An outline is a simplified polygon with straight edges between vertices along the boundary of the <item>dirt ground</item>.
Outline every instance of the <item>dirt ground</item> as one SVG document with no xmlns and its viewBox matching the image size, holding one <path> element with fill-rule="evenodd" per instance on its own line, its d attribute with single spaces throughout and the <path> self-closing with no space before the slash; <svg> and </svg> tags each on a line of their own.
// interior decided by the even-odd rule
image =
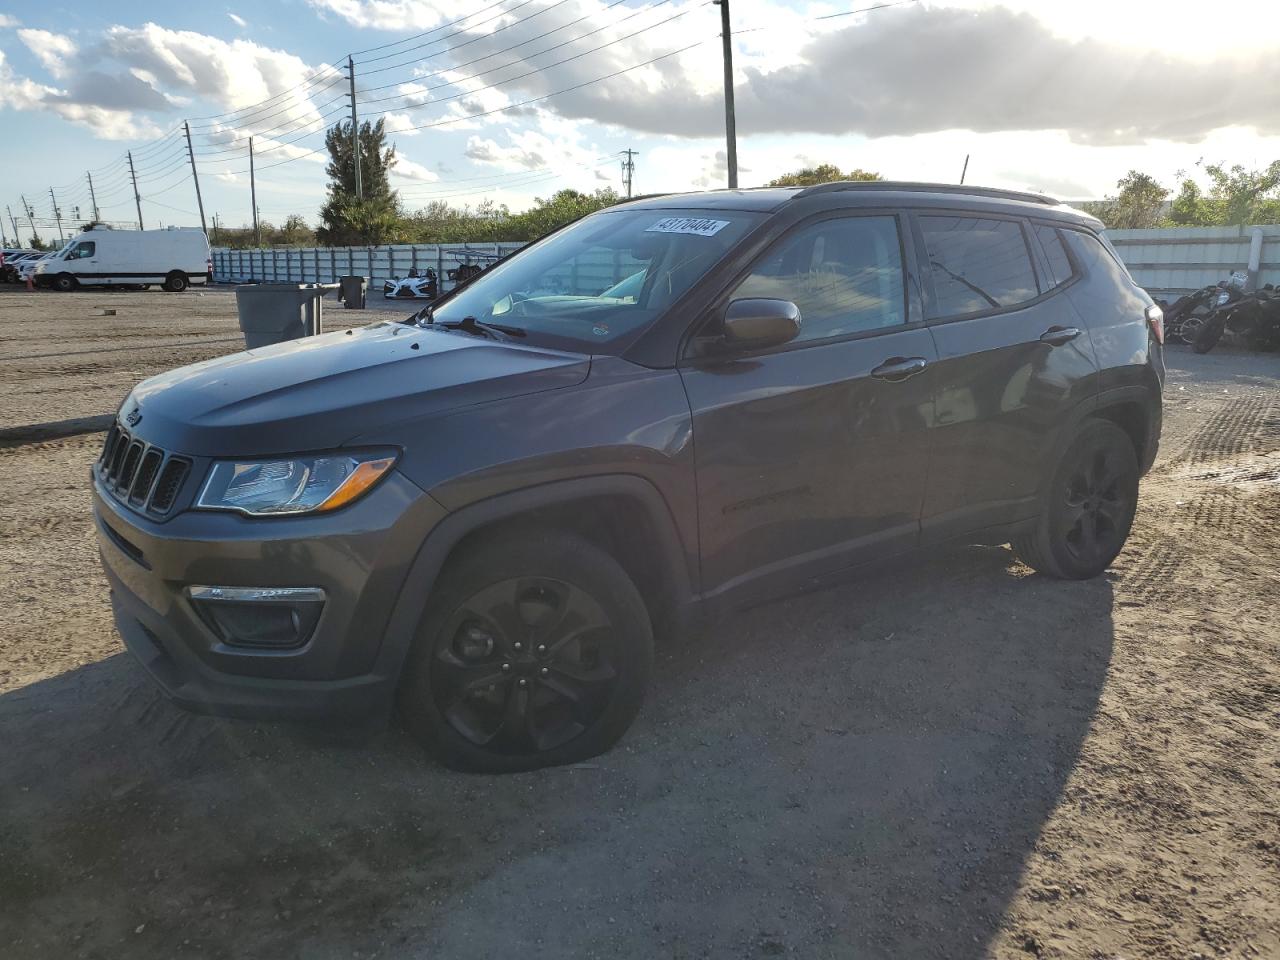
<svg viewBox="0 0 1280 960">
<path fill-rule="evenodd" d="M 19 958 L 348 957 L 855 958 L 1278 958 L 1280 950 L 1280 357 L 1221 351 L 1202 358 L 1172 347 L 1163 452 L 1144 490 L 1135 534 L 1111 573 L 1088 583 L 1062 583 L 1034 575 L 1002 548 L 966 548 L 877 570 L 843 586 L 754 610 L 712 627 L 693 644 L 662 647 L 650 700 L 620 747 L 586 765 L 507 777 L 464 776 L 437 768 L 397 729 L 351 744 L 308 729 L 187 716 L 160 699 L 115 638 L 93 544 L 86 479 L 100 436 L 0 448 L 0 956 Z M 0 295 L 6 418 L 39 408 L 51 419 L 115 407 L 133 377 L 223 346 L 168 334 L 165 297 L 116 319 L 137 350 L 106 354 L 116 335 L 76 339 L 81 374 L 30 359 L 59 348 L 66 322 L 38 320 L 15 295 Z M 234 333 L 208 297 L 183 301 L 182 331 L 211 339 Z"/>
<path fill-rule="evenodd" d="M 192 288 L 179 295 L 153 289 L 145 292 L 85 291 L 63 295 L 0 285 L 0 360 L 3 364 L 5 403 L 0 409 L 0 428 L 113 413 L 135 382 L 172 368 L 243 349 L 243 338 L 237 323 L 234 290 L 230 287 Z M 414 307 L 371 297 L 366 313 L 344 310 L 331 293 L 321 306 L 326 330 L 411 313 Z M 101 310 L 115 310 L 114 316 L 101 316 Z"/>
</svg>

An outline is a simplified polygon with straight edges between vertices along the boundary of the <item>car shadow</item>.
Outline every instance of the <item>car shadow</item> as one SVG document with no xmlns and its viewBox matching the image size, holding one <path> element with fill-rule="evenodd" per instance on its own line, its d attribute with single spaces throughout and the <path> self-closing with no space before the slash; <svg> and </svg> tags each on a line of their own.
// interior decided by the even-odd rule
<svg viewBox="0 0 1280 960">
<path fill-rule="evenodd" d="M 187 716 L 159 698 L 123 654 L 0 696 L 0 728 L 6 735 L 0 782 L 0 934 L 19 956 L 493 956 L 515 948 L 530 956 L 689 957 L 984 957 L 1075 764 L 1106 678 L 1113 643 L 1111 582 L 1064 583 L 1031 575 L 1002 548 L 965 548 L 924 561 L 898 561 L 839 586 L 738 614 L 685 645 L 661 645 L 651 696 L 636 726 L 615 750 L 587 764 L 509 777 L 466 776 L 437 768 L 395 728 L 347 745 L 311 729 Z"/>
</svg>

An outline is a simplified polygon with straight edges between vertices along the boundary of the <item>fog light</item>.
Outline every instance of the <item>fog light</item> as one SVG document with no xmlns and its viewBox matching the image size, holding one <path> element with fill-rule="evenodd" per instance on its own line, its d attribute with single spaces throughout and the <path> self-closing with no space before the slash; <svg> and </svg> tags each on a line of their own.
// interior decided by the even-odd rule
<svg viewBox="0 0 1280 960">
<path fill-rule="evenodd" d="M 187 589 L 192 606 L 205 624 L 227 645 L 264 649 L 285 649 L 301 646 L 309 640 L 323 609 L 326 594 L 319 588 L 279 587 L 254 588 L 194 586 Z"/>
</svg>

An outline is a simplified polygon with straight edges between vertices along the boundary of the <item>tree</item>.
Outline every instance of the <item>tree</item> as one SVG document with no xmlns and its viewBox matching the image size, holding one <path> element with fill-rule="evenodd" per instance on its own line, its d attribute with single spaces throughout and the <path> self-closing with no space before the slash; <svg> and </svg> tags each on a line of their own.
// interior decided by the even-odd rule
<svg viewBox="0 0 1280 960">
<path fill-rule="evenodd" d="M 835 164 L 824 163 L 813 167 L 808 167 L 782 175 L 766 184 L 771 187 L 794 186 L 811 186 L 829 182 L 844 181 L 879 181 L 883 179 L 879 174 L 856 168 L 845 173 Z"/>
<path fill-rule="evenodd" d="M 1275 161 L 1262 170 L 1252 171 L 1238 164 L 1228 169 L 1218 164 L 1209 165 L 1204 168 L 1211 182 L 1208 196 L 1217 222 L 1227 225 L 1243 225 L 1264 222 L 1274 222 L 1280 210 L 1280 161 Z"/>
<path fill-rule="evenodd" d="M 326 132 L 325 145 L 331 157 L 326 169 L 329 180 L 327 200 L 319 213 L 322 225 L 315 233 L 321 242 L 330 245 L 374 244 L 391 242 L 395 239 L 399 222 L 399 199 L 389 185 L 388 173 L 396 159 L 394 146 L 387 146 L 384 120 L 380 119 L 375 123 L 363 122 L 360 127 L 359 138 L 363 199 L 357 198 L 351 122 L 338 123 Z"/>
<path fill-rule="evenodd" d="M 1178 192 L 1172 201 L 1168 220 L 1169 224 L 1177 226 L 1189 226 L 1204 225 L 1211 222 L 1212 209 L 1198 184 L 1193 180 L 1184 177 L 1181 181 Z"/>
<path fill-rule="evenodd" d="M 1117 182 L 1118 196 L 1108 198 L 1100 205 L 1099 216 L 1109 227 L 1123 229 L 1155 227 L 1161 222 L 1164 203 L 1170 192 L 1161 185 L 1153 176 L 1131 169 L 1126 176 Z"/>
<path fill-rule="evenodd" d="M 47 245 L 37 233 L 33 232 L 30 238 L 30 249 L 38 251 L 44 251 L 50 249 L 52 245 Z"/>
<path fill-rule="evenodd" d="M 533 240 L 559 227 L 596 211 L 617 203 L 621 197 L 611 188 L 604 188 L 588 194 L 572 189 L 560 190 L 547 199 L 535 198 L 534 205 L 528 210 L 511 218 L 510 240 Z"/>
</svg>

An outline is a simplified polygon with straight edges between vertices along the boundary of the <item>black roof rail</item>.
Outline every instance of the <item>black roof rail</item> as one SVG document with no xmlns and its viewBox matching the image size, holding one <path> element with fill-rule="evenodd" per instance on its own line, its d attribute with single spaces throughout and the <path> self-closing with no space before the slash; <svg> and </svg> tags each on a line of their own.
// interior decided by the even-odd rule
<svg viewBox="0 0 1280 960">
<path fill-rule="evenodd" d="M 889 191 L 957 194 L 1023 201 L 1049 205 L 1059 205 L 1061 201 L 1042 194 L 996 188 L 917 182 L 871 181 L 834 181 L 804 188 L 794 195 L 793 199 L 830 192 L 859 191 Z"/>
</svg>

